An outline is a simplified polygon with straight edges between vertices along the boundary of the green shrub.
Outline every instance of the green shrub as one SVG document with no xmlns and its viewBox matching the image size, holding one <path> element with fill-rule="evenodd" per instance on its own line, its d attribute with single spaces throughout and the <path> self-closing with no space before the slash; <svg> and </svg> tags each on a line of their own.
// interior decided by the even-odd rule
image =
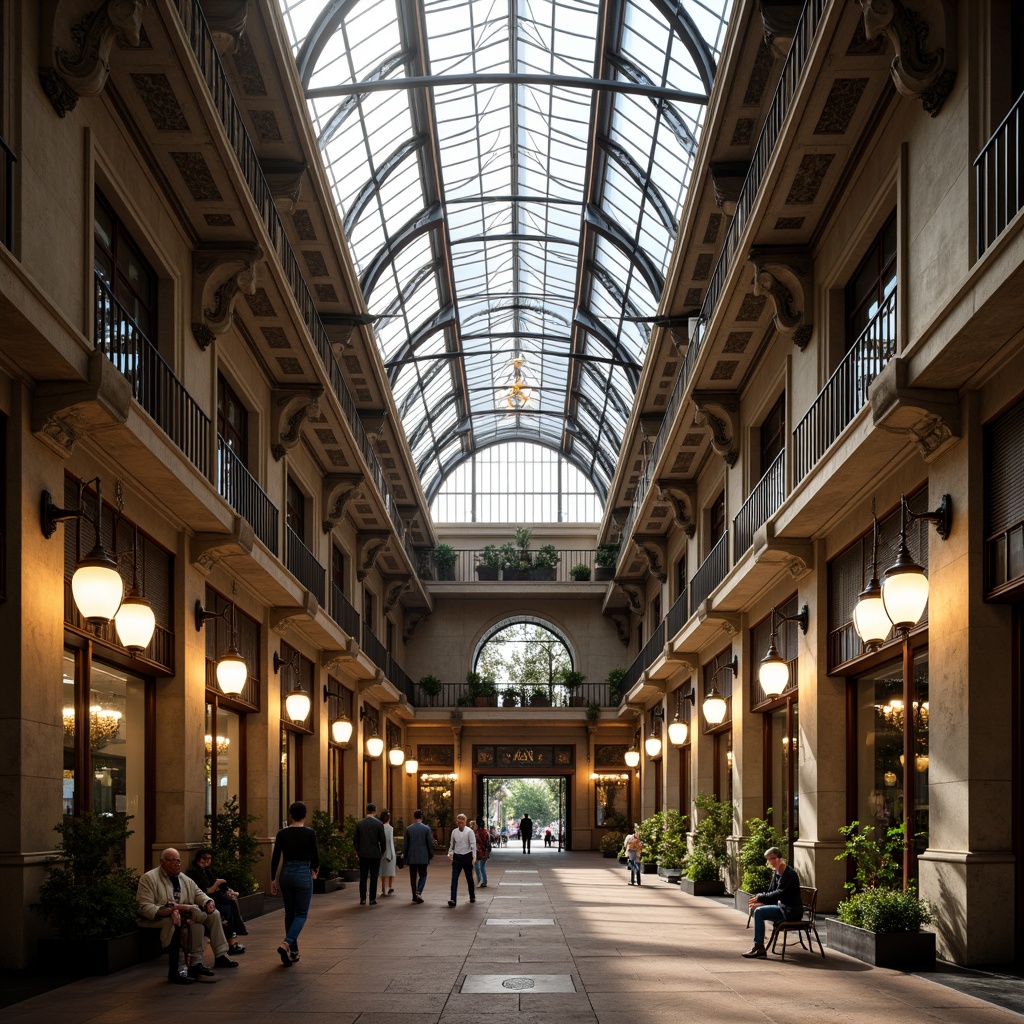
<svg viewBox="0 0 1024 1024">
<path fill-rule="evenodd" d="M 739 864 L 741 872 L 740 888 L 745 891 L 754 894 L 766 891 L 770 883 L 773 870 L 764 860 L 764 851 L 772 847 L 778 847 L 783 853 L 783 858 L 788 860 L 786 853 L 787 842 L 786 836 L 767 820 L 773 813 L 773 808 L 768 808 L 765 819 L 753 817 L 745 821 L 744 830 L 746 837 L 739 854 Z"/>
<path fill-rule="evenodd" d="M 224 803 L 222 813 L 206 816 L 206 823 L 211 835 L 210 847 L 213 854 L 213 865 L 220 876 L 242 896 L 250 895 L 260 888 L 254 873 L 255 865 L 263 855 L 257 838 L 250 829 L 257 817 L 251 814 L 244 815 L 240 812 L 238 796 L 234 795 Z"/>
<path fill-rule="evenodd" d="M 574 581 L 589 581 L 591 578 L 591 568 L 585 563 L 577 563 L 570 569 L 570 575 Z"/>
<path fill-rule="evenodd" d="M 560 559 L 560 555 L 554 544 L 545 544 L 540 547 L 534 557 L 534 567 L 540 569 L 555 569 Z"/>
<path fill-rule="evenodd" d="M 488 568 L 499 570 L 503 567 L 503 556 L 501 551 L 495 544 L 489 544 L 484 546 L 478 557 L 478 565 Z"/>
<path fill-rule="evenodd" d="M 930 904 L 925 900 L 919 898 L 914 887 L 905 891 L 878 887 L 869 887 L 840 902 L 837 909 L 837 915 L 840 921 L 880 933 L 912 933 L 920 931 L 921 926 L 932 921 L 933 913 Z"/>
<path fill-rule="evenodd" d="M 699 811 L 703 812 L 694 829 L 692 861 L 694 855 L 713 864 L 716 870 L 715 878 L 719 878 L 721 870 L 728 863 L 728 840 L 732 827 L 732 803 L 721 801 L 712 795 L 699 794 L 695 802 Z"/>
<path fill-rule="evenodd" d="M 337 878 L 342 868 L 341 846 L 342 836 L 336 821 L 326 811 L 318 810 L 312 814 L 310 825 L 317 837 L 320 865 L 317 877 L 324 879 Z"/>
<path fill-rule="evenodd" d="M 620 701 L 622 695 L 621 690 L 622 684 L 626 676 L 626 669 L 619 667 L 610 670 L 607 675 L 606 680 L 609 685 L 610 697 L 610 701 L 613 706 Z"/>
<path fill-rule="evenodd" d="M 40 888 L 39 902 L 32 905 L 62 938 L 113 937 L 134 930 L 138 909 L 136 896 L 139 879 L 134 870 L 122 867 L 120 851 L 134 831 L 126 826 L 131 817 L 122 813 L 103 817 L 90 810 L 78 817 L 67 819 L 54 827 L 61 836 L 61 858 L 47 865 L 48 876 Z"/>
<path fill-rule="evenodd" d="M 624 832 L 612 830 L 605 833 L 600 840 L 600 849 L 603 854 L 617 854 L 622 848 L 625 840 L 625 836 Z"/>
<path fill-rule="evenodd" d="M 874 837 L 875 830 L 871 825 L 861 828 L 859 820 L 838 829 L 845 840 L 845 850 L 835 857 L 836 862 L 850 857 L 854 865 L 854 882 L 847 882 L 844 887 L 852 893 L 873 887 L 891 889 L 902 887 L 902 867 L 904 844 L 904 823 L 888 828 L 883 836 Z"/>
<path fill-rule="evenodd" d="M 595 562 L 597 566 L 604 567 L 614 567 L 617 562 L 619 550 L 619 543 L 601 544 L 596 550 L 595 557 Z"/>
<path fill-rule="evenodd" d="M 644 863 L 657 863 L 663 834 L 664 812 L 657 812 L 640 822 L 637 829 L 637 834 L 643 845 L 640 860 Z"/>
<path fill-rule="evenodd" d="M 694 851 L 687 857 L 685 874 L 690 881 L 697 882 L 719 881 L 721 877 L 721 870 L 714 860 L 710 859 L 703 853 Z"/>
<path fill-rule="evenodd" d="M 359 868 L 359 859 L 354 845 L 355 833 L 358 822 L 354 816 L 349 815 L 344 820 L 339 829 L 340 837 L 338 848 L 339 866 L 340 870 L 353 870 Z"/>
<path fill-rule="evenodd" d="M 675 810 L 666 810 L 664 814 L 662 835 L 659 843 L 657 861 L 659 867 L 669 869 L 682 869 L 686 861 L 687 855 L 687 839 L 688 817 Z"/>
</svg>

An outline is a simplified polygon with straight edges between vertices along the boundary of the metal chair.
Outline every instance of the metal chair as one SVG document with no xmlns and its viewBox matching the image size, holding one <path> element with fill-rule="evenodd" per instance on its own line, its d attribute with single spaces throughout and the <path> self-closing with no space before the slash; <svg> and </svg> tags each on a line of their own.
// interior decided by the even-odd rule
<svg viewBox="0 0 1024 1024">
<path fill-rule="evenodd" d="M 767 947 L 768 952 L 776 953 L 776 942 L 781 932 L 783 939 L 783 946 L 781 957 L 785 959 L 786 946 L 789 932 L 796 932 L 801 945 L 805 949 L 813 953 L 813 939 L 817 941 L 822 958 L 825 958 L 824 949 L 815 926 L 817 888 L 801 886 L 801 897 L 803 905 L 803 917 L 798 921 L 776 921 Z M 804 934 L 807 934 L 807 944 L 804 943 Z"/>
</svg>

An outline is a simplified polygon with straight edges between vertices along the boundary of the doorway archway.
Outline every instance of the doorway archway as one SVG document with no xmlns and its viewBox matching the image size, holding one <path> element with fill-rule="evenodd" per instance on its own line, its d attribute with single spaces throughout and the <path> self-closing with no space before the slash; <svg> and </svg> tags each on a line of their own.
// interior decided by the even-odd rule
<svg viewBox="0 0 1024 1024">
<path fill-rule="evenodd" d="M 571 799 L 571 773 L 541 773 L 533 772 L 517 774 L 506 771 L 501 773 L 478 774 L 476 778 L 476 797 L 477 819 L 497 829 L 501 848 L 518 848 L 518 825 L 524 813 L 529 813 L 533 823 L 533 849 L 558 851 L 571 849 L 572 812 Z M 551 832 L 549 843 L 546 832 Z"/>
</svg>

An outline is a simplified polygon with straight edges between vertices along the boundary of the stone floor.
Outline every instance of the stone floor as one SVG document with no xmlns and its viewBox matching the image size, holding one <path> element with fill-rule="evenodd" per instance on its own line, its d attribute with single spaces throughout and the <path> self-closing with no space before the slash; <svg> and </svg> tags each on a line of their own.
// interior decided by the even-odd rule
<svg viewBox="0 0 1024 1024">
<path fill-rule="evenodd" d="M 219 971 L 213 979 L 186 988 L 166 985 L 164 961 L 152 961 L 110 977 L 81 980 L 0 1009 L 0 1024 L 65 1024 L 185 1019 L 220 1024 L 302 1021 L 371 1024 L 552 1024 L 655 1024 L 690 1020 L 704 1024 L 730 1021 L 823 1024 L 852 1022 L 986 1024 L 1021 1020 L 1008 1006 L 1024 1012 L 1024 979 L 955 970 L 911 976 L 868 966 L 826 949 L 827 959 L 798 950 L 785 960 L 748 961 L 738 955 L 751 944 L 744 917 L 721 901 L 689 897 L 653 876 L 641 888 L 628 887 L 625 869 L 595 853 L 570 854 L 539 848 L 528 858 L 512 847 L 489 861 L 489 884 L 470 905 L 463 886 L 456 909 L 448 908 L 449 871 L 445 859 L 434 860 L 422 906 L 411 902 L 406 871 L 400 871 L 394 896 L 360 907 L 355 886 L 315 898 L 296 965 L 284 968 L 275 952 L 284 930 L 280 910 L 251 921 L 239 970 Z"/>
</svg>

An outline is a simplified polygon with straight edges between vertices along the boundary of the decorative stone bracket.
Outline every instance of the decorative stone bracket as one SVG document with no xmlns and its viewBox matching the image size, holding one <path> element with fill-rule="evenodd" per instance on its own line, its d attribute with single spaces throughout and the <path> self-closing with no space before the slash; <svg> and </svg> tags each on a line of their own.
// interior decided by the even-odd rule
<svg viewBox="0 0 1024 1024">
<path fill-rule="evenodd" d="M 643 609 L 643 602 L 644 590 L 639 581 L 626 581 L 616 584 L 626 597 L 629 609 L 636 614 L 641 614 Z"/>
<path fill-rule="evenodd" d="M 692 396 L 695 408 L 694 425 L 707 428 L 711 434 L 711 446 L 730 468 L 734 466 L 738 457 L 738 448 L 736 438 L 736 429 L 739 407 L 738 399 L 733 393 L 723 392 L 694 392 Z"/>
<path fill-rule="evenodd" d="M 663 656 L 666 663 L 676 671 L 684 671 L 691 674 L 699 668 L 699 657 L 698 653 L 674 651 L 669 644 L 666 644 L 663 649 Z"/>
<path fill-rule="evenodd" d="M 898 0 L 857 0 L 863 10 L 865 36 L 869 41 L 883 34 L 892 45 L 896 54 L 889 68 L 897 90 L 909 98 L 919 98 L 925 111 L 932 117 L 937 115 L 955 83 L 957 71 L 957 14 L 955 0 L 913 0 L 909 3 Z"/>
<path fill-rule="evenodd" d="M 308 168 L 306 160 L 266 159 L 260 162 L 263 173 L 279 212 L 291 212 L 300 200 L 303 178 Z"/>
<path fill-rule="evenodd" d="M 889 361 L 870 386 L 869 397 L 874 425 L 882 430 L 903 435 L 915 442 L 924 460 L 929 463 L 961 436 L 960 402 L 957 391 L 944 389 L 925 389 L 908 387 L 909 367 L 906 360 L 896 357 Z"/>
<path fill-rule="evenodd" d="M 675 525 L 681 529 L 689 539 L 695 535 L 696 527 L 696 500 L 697 494 L 695 485 L 659 479 L 655 481 L 656 496 L 658 500 L 669 505 L 672 510 Z"/>
<path fill-rule="evenodd" d="M 365 478 L 361 475 L 329 474 L 323 478 L 321 507 L 325 510 L 321 525 L 323 533 L 330 533 L 334 527 L 343 521 L 348 504 L 353 500 L 361 498 L 363 494 L 361 488 Z"/>
<path fill-rule="evenodd" d="M 309 386 L 272 390 L 273 403 L 277 410 L 277 420 L 271 424 L 273 436 L 271 452 L 277 462 L 298 443 L 302 423 L 307 416 L 316 417 L 320 416 L 319 399 L 324 389 L 318 385 Z"/>
<path fill-rule="evenodd" d="M 287 606 L 271 607 L 269 614 L 269 623 L 271 628 L 279 633 L 284 634 L 290 626 L 292 620 L 299 619 L 314 620 L 319 609 L 319 605 L 315 597 L 307 590 L 303 599 L 303 604 L 299 606 Z"/>
<path fill-rule="evenodd" d="M 815 565 L 813 543 L 809 540 L 794 538 L 779 538 L 774 535 L 774 525 L 770 522 L 763 525 L 755 531 L 752 546 L 752 557 L 755 564 L 782 564 L 794 579 L 799 579 L 811 572 Z"/>
<path fill-rule="evenodd" d="M 788 57 L 804 3 L 791 0 L 761 0 L 760 11 L 764 28 L 765 41 L 776 58 L 784 60 Z"/>
<path fill-rule="evenodd" d="M 608 616 L 612 621 L 616 629 L 619 641 L 625 646 L 628 647 L 630 641 L 629 630 L 629 619 L 627 615 L 611 613 Z"/>
<path fill-rule="evenodd" d="M 806 251 L 752 249 L 749 257 L 754 269 L 753 290 L 755 295 L 769 297 L 774 307 L 774 322 L 777 332 L 791 339 L 801 350 L 806 348 L 812 332 L 812 307 L 813 301 L 812 262 Z"/>
<path fill-rule="evenodd" d="M 403 644 L 408 644 L 412 639 L 419 626 L 429 617 L 429 612 L 420 611 L 406 614 L 404 622 Z"/>
<path fill-rule="evenodd" d="M 728 216 L 734 216 L 738 199 L 744 182 L 749 171 L 749 163 L 743 162 L 719 162 L 710 164 L 710 170 L 714 192 L 715 203 Z"/>
<path fill-rule="evenodd" d="M 357 659 L 360 652 L 360 647 L 356 638 L 350 638 L 342 648 L 323 650 L 320 655 L 320 666 L 330 672 L 334 672 L 350 664 Z"/>
<path fill-rule="evenodd" d="M 201 5 L 215 43 L 222 57 L 237 52 L 242 37 L 245 31 L 250 0 L 201 0 Z"/>
<path fill-rule="evenodd" d="M 204 352 L 214 340 L 230 328 L 237 299 L 242 294 L 253 295 L 256 289 L 257 265 L 263 258 L 263 250 L 257 245 L 240 246 L 234 245 L 220 246 L 210 245 L 193 252 L 192 311 L 192 328 L 194 339 Z"/>
<path fill-rule="evenodd" d="M 398 576 L 386 577 L 384 581 L 385 589 L 383 603 L 383 611 L 385 615 L 389 614 L 397 604 L 402 594 L 408 590 L 412 579 L 411 573 Z"/>
<path fill-rule="evenodd" d="M 31 423 L 34 436 L 62 458 L 70 458 L 78 439 L 95 430 L 126 422 L 132 405 L 132 391 L 130 383 L 100 350 L 96 349 L 88 356 L 88 377 L 86 381 L 59 381 L 43 382 L 38 385 L 32 400 Z"/>
<path fill-rule="evenodd" d="M 665 538 L 659 535 L 634 535 L 633 540 L 635 545 L 647 561 L 648 569 L 663 584 L 667 578 L 666 562 L 667 556 L 667 543 Z"/>
<path fill-rule="evenodd" d="M 110 72 L 109 57 L 115 42 L 134 47 L 140 45 L 142 14 L 149 0 L 108 0 L 98 3 L 94 0 L 42 0 L 40 17 L 40 47 L 39 78 L 45 93 L 58 115 L 62 118 L 75 107 L 79 98 L 98 95 L 104 88 Z"/>
<path fill-rule="evenodd" d="M 740 634 L 743 628 L 743 617 L 741 613 L 721 611 L 713 609 L 709 602 L 705 600 L 696 609 L 697 620 L 701 623 L 707 622 L 720 625 L 730 637 L 735 637 Z"/>
<path fill-rule="evenodd" d="M 391 536 L 389 532 L 359 532 L 357 536 L 357 559 L 358 563 L 357 578 L 360 582 L 364 580 L 372 570 L 379 556 L 386 546 Z"/>
<path fill-rule="evenodd" d="M 242 516 L 236 516 L 230 533 L 198 533 L 190 539 L 190 556 L 193 567 L 205 576 L 209 576 L 218 562 L 228 555 L 251 555 L 254 543 L 254 532 L 252 527 Z"/>
</svg>

